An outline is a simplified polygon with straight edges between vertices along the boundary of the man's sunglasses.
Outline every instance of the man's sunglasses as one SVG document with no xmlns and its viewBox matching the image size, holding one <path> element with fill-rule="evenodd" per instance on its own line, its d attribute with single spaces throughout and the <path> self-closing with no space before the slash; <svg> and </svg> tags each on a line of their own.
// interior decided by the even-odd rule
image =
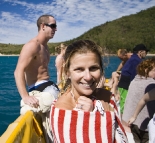
<svg viewBox="0 0 155 143">
<path fill-rule="evenodd" d="M 57 28 L 57 25 L 55 24 L 44 24 L 47 26 L 51 28 Z"/>
</svg>

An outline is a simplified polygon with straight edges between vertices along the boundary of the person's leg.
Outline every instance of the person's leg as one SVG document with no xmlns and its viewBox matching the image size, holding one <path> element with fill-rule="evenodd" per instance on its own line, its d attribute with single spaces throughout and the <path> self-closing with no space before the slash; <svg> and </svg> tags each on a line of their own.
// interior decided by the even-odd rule
<svg viewBox="0 0 155 143">
<path fill-rule="evenodd" d="M 105 83 L 104 86 L 109 86 L 107 87 L 112 88 L 114 83 L 114 82 L 118 81 L 119 75 L 117 72 L 112 72 L 112 74 L 111 78 L 108 83 Z"/>
<path fill-rule="evenodd" d="M 115 73 L 115 75 L 113 77 L 114 82 L 113 83 L 112 87 L 110 91 L 114 94 L 116 95 L 118 90 L 117 86 L 118 84 L 119 78 L 119 74 Z"/>
<path fill-rule="evenodd" d="M 119 89 L 120 97 L 120 108 L 121 114 L 123 114 L 124 106 L 126 98 L 128 91 L 128 90 L 121 88 L 117 88 Z"/>
</svg>

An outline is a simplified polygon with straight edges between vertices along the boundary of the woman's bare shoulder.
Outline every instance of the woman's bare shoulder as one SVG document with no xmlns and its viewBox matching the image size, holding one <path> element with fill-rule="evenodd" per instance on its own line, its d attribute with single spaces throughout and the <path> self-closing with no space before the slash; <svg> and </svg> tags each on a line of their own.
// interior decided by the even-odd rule
<svg viewBox="0 0 155 143">
<path fill-rule="evenodd" d="M 55 107 L 58 108 L 66 110 L 72 110 L 75 106 L 74 100 L 70 94 L 69 92 L 68 94 L 64 94 L 59 97 L 55 104 Z"/>
</svg>

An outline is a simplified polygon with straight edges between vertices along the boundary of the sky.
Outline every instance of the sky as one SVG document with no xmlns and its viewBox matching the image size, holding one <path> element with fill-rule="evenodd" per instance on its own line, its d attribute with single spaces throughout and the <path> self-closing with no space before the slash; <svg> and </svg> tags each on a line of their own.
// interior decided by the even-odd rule
<svg viewBox="0 0 155 143">
<path fill-rule="evenodd" d="M 114 20 L 131 14 L 135 14 L 150 7 L 155 6 L 155 0 L 47 0 L 0 0 L 0 43 L 23 44 L 27 43 L 31 39 L 37 35 L 38 33 L 36 22 L 39 17 L 44 14 L 50 14 L 54 16 L 56 20 L 57 24 L 57 30 L 53 38 L 48 42 L 61 42 L 75 38 L 83 34 L 89 30 L 94 27 L 105 23 L 105 22 Z"/>
</svg>

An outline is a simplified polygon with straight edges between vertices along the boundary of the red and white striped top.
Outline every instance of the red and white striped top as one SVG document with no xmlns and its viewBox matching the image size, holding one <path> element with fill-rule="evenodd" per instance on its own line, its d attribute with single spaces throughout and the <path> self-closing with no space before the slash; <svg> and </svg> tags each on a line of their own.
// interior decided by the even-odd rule
<svg viewBox="0 0 155 143">
<path fill-rule="evenodd" d="M 117 107 L 115 106 L 115 102 L 111 101 L 110 104 L 114 107 L 115 111 L 116 112 L 110 111 L 105 111 L 101 115 L 101 111 L 97 111 L 96 109 L 102 108 L 96 106 L 100 105 L 96 103 L 101 101 L 97 100 L 95 102 L 95 110 L 92 112 L 88 112 L 71 110 L 64 110 L 57 108 L 56 109 L 54 105 L 51 106 L 50 121 L 50 126 L 52 130 L 53 137 L 54 143 L 128 143 L 127 138 L 123 127 L 116 113 L 117 111 Z"/>
</svg>

